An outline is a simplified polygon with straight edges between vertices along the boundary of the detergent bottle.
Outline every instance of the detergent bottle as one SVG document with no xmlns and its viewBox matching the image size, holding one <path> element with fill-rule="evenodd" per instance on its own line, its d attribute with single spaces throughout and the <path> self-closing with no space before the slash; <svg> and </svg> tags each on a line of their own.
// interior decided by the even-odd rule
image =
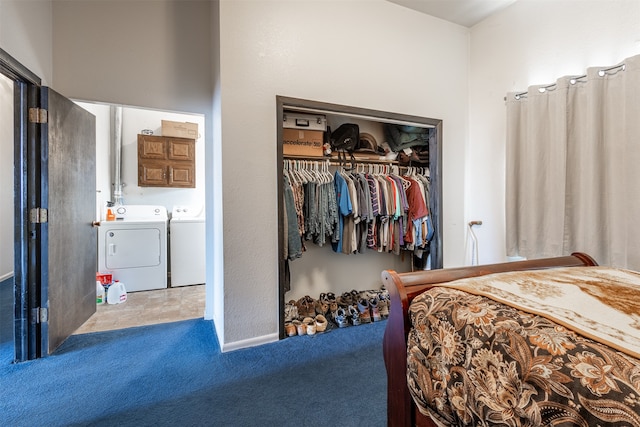
<svg viewBox="0 0 640 427">
<path fill-rule="evenodd" d="M 97 305 L 101 305 L 105 303 L 106 297 L 105 293 L 105 289 L 100 280 L 96 281 L 96 303 Z"/>
<path fill-rule="evenodd" d="M 106 219 L 107 221 L 111 221 L 116 220 L 116 216 L 114 210 L 114 203 L 110 201 L 106 201 Z"/>
</svg>

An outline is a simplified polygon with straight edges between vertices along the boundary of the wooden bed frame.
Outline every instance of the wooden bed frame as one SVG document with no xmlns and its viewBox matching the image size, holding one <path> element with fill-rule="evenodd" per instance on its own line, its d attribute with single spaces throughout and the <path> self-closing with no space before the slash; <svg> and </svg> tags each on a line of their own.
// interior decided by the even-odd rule
<svg viewBox="0 0 640 427">
<path fill-rule="evenodd" d="M 398 427 L 419 426 L 436 427 L 429 417 L 421 414 L 413 402 L 408 389 L 406 376 L 407 364 L 407 338 L 411 326 L 408 311 L 411 301 L 426 290 L 438 284 L 469 277 L 475 277 L 499 272 L 532 270 L 579 266 L 597 266 L 595 260 L 585 253 L 574 253 L 569 256 L 467 267 L 400 273 L 390 270 L 382 271 L 382 280 L 391 298 L 390 313 L 383 339 L 383 352 L 387 374 L 387 410 L 388 426 Z"/>
</svg>

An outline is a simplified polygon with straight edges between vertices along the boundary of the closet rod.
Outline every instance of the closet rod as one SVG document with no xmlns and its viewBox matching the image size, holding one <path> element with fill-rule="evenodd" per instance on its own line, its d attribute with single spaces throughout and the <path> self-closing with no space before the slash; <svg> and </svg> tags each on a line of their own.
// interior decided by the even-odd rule
<svg viewBox="0 0 640 427">
<path fill-rule="evenodd" d="M 420 170 L 428 170 L 428 166 L 403 165 L 399 165 L 397 162 L 393 163 L 388 162 L 384 163 L 371 161 L 366 163 L 357 161 L 353 164 L 349 163 L 346 164 L 337 160 L 329 159 L 317 159 L 289 158 L 284 158 L 283 162 L 297 161 L 306 162 L 317 162 L 319 167 L 321 165 L 327 164 L 331 166 L 346 166 L 350 167 L 352 166 L 365 168 L 369 166 L 396 167 L 400 170 L 412 168 Z M 301 165 L 304 166 L 304 163 Z"/>
<path fill-rule="evenodd" d="M 289 155 L 283 155 L 283 160 L 295 160 L 323 162 L 329 161 L 333 165 L 339 165 L 340 161 L 338 159 L 331 157 L 333 158 L 322 157 L 324 158 L 316 157 L 312 157 Z M 399 164 L 397 160 L 391 160 L 369 159 L 360 159 L 356 158 L 355 161 L 356 163 L 369 164 L 397 165 Z M 350 161 L 346 162 L 350 164 Z"/>
</svg>

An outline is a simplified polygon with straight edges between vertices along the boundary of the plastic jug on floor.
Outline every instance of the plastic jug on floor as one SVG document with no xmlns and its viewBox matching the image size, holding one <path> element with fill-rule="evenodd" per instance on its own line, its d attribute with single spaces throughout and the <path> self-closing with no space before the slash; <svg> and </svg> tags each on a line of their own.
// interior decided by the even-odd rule
<svg viewBox="0 0 640 427">
<path fill-rule="evenodd" d="M 107 294 L 107 302 L 110 304 L 117 304 L 125 302 L 127 298 L 127 295 L 125 285 L 121 282 L 117 281 L 109 287 Z"/>
</svg>

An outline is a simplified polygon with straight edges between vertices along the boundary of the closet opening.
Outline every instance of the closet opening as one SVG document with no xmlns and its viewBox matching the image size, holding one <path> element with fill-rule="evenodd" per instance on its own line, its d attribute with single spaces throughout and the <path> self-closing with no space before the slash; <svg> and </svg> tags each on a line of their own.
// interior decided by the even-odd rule
<svg viewBox="0 0 640 427">
<path fill-rule="evenodd" d="M 340 296 L 353 290 L 362 291 L 379 289 L 382 284 L 380 274 L 385 269 L 393 269 L 399 272 L 421 269 L 442 269 L 442 120 L 397 113 L 281 96 L 276 96 L 278 201 L 279 301 L 279 334 L 281 339 L 291 335 L 285 329 L 285 320 L 290 320 L 290 303 L 311 294 L 315 298 L 329 293 Z M 354 235 L 358 243 L 350 242 L 352 250 L 337 249 L 336 235 L 344 231 L 338 224 L 339 233 L 328 233 L 326 229 L 305 231 L 302 235 L 300 253 L 292 254 L 289 245 L 292 211 L 287 206 L 287 200 L 292 201 L 290 178 L 305 180 L 305 176 L 314 182 L 314 188 L 306 187 L 309 193 L 317 191 L 317 200 L 333 187 L 337 170 L 340 176 L 346 175 L 360 180 L 361 189 L 366 189 L 367 177 L 389 181 L 396 189 L 400 186 L 407 187 L 416 180 L 421 182 L 420 188 L 427 189 L 428 220 L 422 215 L 423 223 L 408 220 L 406 202 L 402 204 L 398 192 L 399 215 L 374 216 L 369 203 L 369 214 L 364 216 Z M 336 136 L 345 129 L 360 136 L 360 149 L 351 155 L 347 153 L 336 154 L 336 149 L 331 150 L 330 135 Z M 424 240 L 418 247 L 410 236 L 405 246 L 401 233 L 410 232 L 414 224 L 431 231 L 430 240 Z M 313 151 L 292 149 L 291 139 L 312 130 Z M 403 132 L 417 132 L 422 139 L 412 143 Z M 304 214 L 294 219 L 301 222 Z M 306 208 L 300 204 L 298 211 Z"/>
</svg>

